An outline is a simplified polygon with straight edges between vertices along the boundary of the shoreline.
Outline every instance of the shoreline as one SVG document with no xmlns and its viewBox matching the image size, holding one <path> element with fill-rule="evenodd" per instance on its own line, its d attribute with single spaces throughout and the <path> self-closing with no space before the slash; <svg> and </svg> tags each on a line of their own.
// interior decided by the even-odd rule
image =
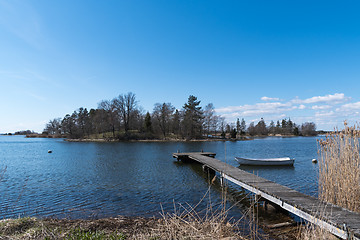
<svg viewBox="0 0 360 240">
<path fill-rule="evenodd" d="M 203 237 L 200 239 L 222 239 L 233 240 L 237 239 L 250 240 L 255 235 L 260 238 L 265 237 L 270 237 L 276 239 L 299 239 L 299 232 L 304 230 L 307 226 L 294 222 L 287 222 L 275 224 L 265 223 L 258 226 L 262 229 L 255 232 L 247 233 L 246 229 L 228 221 L 206 222 L 199 222 L 194 219 L 189 221 L 180 216 L 174 217 L 167 215 L 163 218 L 149 217 L 132 217 L 122 216 L 94 219 L 39 218 L 33 217 L 26 217 L 15 219 L 6 219 L 0 220 L 0 236 L 9 239 L 162 239 L 188 239 Z M 209 227 L 217 228 L 217 232 L 209 233 Z"/>
<path fill-rule="evenodd" d="M 109 139 L 111 140 L 103 139 L 66 139 L 65 137 L 64 141 L 73 142 L 206 142 L 225 141 L 242 141 L 240 140 L 220 139 L 193 139 L 189 140 L 181 139 L 149 139 L 129 140 L 125 140 Z"/>
<path fill-rule="evenodd" d="M 317 137 L 315 136 L 306 136 L 284 135 L 275 135 L 261 136 L 263 135 L 255 136 L 245 136 L 238 138 L 215 138 L 193 139 L 177 139 L 173 138 L 157 139 L 116 139 L 108 138 L 110 139 L 100 138 L 79 138 L 75 139 L 67 138 L 66 136 L 56 135 L 31 134 L 33 135 L 25 135 L 26 138 L 61 138 L 68 142 L 202 142 L 235 141 L 247 141 L 259 138 L 285 138 L 308 137 Z"/>
<path fill-rule="evenodd" d="M 196 139 L 189 139 L 191 140 L 183 139 L 132 139 L 126 140 L 118 139 L 114 139 L 92 138 L 87 138 L 73 139 L 67 138 L 63 136 L 56 137 L 52 136 L 26 136 L 26 138 L 61 138 L 68 142 L 102 142 L 106 143 L 115 142 L 150 142 L 148 143 L 155 142 L 160 142 L 158 143 L 167 142 L 217 142 L 234 141 L 232 142 L 239 141 L 248 141 L 253 140 L 259 138 L 286 138 L 307 137 L 315 137 L 313 136 L 303 136 L 287 135 L 283 135 L 281 136 L 248 136 L 240 138 L 235 139 L 231 139 L 225 138 L 226 139 L 218 138 Z"/>
</svg>

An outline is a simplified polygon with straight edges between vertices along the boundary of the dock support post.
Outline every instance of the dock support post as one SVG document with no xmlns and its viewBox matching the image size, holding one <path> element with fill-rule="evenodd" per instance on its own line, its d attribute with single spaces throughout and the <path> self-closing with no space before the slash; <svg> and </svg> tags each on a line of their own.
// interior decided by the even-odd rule
<svg viewBox="0 0 360 240">
<path fill-rule="evenodd" d="M 257 194 L 255 194 L 255 202 L 258 203 L 260 201 L 261 197 L 261 195 Z"/>
<path fill-rule="evenodd" d="M 214 170 L 210 168 L 206 165 L 202 165 L 202 168 L 203 172 L 207 173 L 209 176 L 212 176 L 216 174 L 215 170 Z"/>
<path fill-rule="evenodd" d="M 264 202 L 264 210 L 267 211 L 268 209 L 268 202 L 266 199 Z"/>
<path fill-rule="evenodd" d="M 220 173 L 220 183 L 223 188 L 225 186 L 224 175 L 223 173 Z"/>
</svg>

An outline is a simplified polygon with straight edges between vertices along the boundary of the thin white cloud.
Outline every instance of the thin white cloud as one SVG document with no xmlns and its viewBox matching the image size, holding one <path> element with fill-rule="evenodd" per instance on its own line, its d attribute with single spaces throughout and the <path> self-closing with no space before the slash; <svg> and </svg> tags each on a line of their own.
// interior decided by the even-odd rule
<svg viewBox="0 0 360 240">
<path fill-rule="evenodd" d="M 336 116 L 335 112 L 333 111 L 329 111 L 331 112 L 317 112 L 315 113 L 315 117 L 320 118 L 325 118 L 323 117 L 329 118 L 327 117 L 332 117 Z"/>
<path fill-rule="evenodd" d="M 241 115 L 239 112 L 235 112 L 233 113 L 229 113 L 221 114 L 221 117 L 225 117 L 227 119 L 234 119 L 242 116 Z"/>
<path fill-rule="evenodd" d="M 313 110 L 324 110 L 332 108 L 332 106 L 328 105 L 315 105 L 311 107 Z"/>
<path fill-rule="evenodd" d="M 298 109 L 302 110 L 307 108 L 306 107 L 306 106 L 302 104 L 298 106 Z"/>
<path fill-rule="evenodd" d="M 290 101 L 291 103 L 296 104 L 309 104 L 324 103 L 329 105 L 333 105 L 343 103 L 351 100 L 351 98 L 350 97 L 346 97 L 345 94 L 341 93 L 337 93 L 333 94 L 329 94 L 324 96 L 316 96 L 309 98 L 303 100 L 298 97 L 296 97 Z"/>
<path fill-rule="evenodd" d="M 37 100 L 42 101 L 46 101 L 46 98 L 42 96 L 32 93 L 28 92 L 30 93 L 26 93 L 29 94 L 27 95 Z"/>
<path fill-rule="evenodd" d="M 337 111 L 347 111 L 360 110 L 360 102 L 354 102 L 356 103 L 351 103 L 345 104 L 340 107 L 335 110 Z"/>
<path fill-rule="evenodd" d="M 262 99 L 260 100 L 267 101 L 280 101 L 280 98 L 273 98 L 264 96 L 260 98 Z"/>
<path fill-rule="evenodd" d="M 303 100 L 303 103 L 309 104 L 316 103 L 321 103 L 336 104 L 345 102 L 350 100 L 352 98 L 347 97 L 342 93 L 336 93 L 332 95 L 330 94 L 323 96 L 314 96 L 314 97 Z"/>
<path fill-rule="evenodd" d="M 278 114 L 276 115 L 282 114 L 285 112 L 291 111 L 297 108 L 296 106 L 292 106 L 292 104 L 290 103 L 270 102 L 266 102 L 268 103 L 258 103 L 253 105 L 231 106 L 223 108 L 216 109 L 216 112 L 227 118 L 241 117 L 254 116 L 260 116 L 271 115 Z"/>
<path fill-rule="evenodd" d="M 345 119 L 355 119 L 359 117 L 360 109 L 360 102 L 350 103 L 344 104 L 347 102 L 351 101 L 351 97 L 345 96 L 345 93 L 336 93 L 320 96 L 315 96 L 307 99 L 303 99 L 296 97 L 286 102 L 284 100 L 272 102 L 274 98 L 264 97 L 260 99 L 266 102 L 236 106 L 231 106 L 215 109 L 217 113 L 224 117 L 229 121 L 232 121 L 237 118 L 244 118 L 248 121 L 251 119 L 259 119 L 263 117 L 269 121 L 273 120 L 275 121 L 289 117 L 298 124 L 305 122 L 315 122 L 319 127 L 319 129 L 329 130 L 338 125 L 340 126 Z"/>
<path fill-rule="evenodd" d="M 231 106 L 223 108 L 216 109 L 217 112 L 222 113 L 238 111 L 269 111 L 282 108 L 288 108 L 292 106 L 291 103 L 290 103 L 270 102 L 268 103 L 257 103 L 253 105 L 247 105 L 235 106 Z"/>
</svg>

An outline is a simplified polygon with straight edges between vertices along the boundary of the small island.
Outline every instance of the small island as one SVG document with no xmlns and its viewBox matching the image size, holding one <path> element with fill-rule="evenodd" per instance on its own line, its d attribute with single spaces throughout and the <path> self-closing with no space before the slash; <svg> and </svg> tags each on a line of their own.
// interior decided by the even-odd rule
<svg viewBox="0 0 360 240">
<path fill-rule="evenodd" d="M 49 121 L 46 126 L 42 134 L 30 133 L 27 137 L 65 138 L 69 141 L 158 141 L 208 141 L 231 140 L 247 140 L 254 137 L 275 136 L 316 136 L 317 134 L 315 122 L 306 122 L 299 125 L 294 122 L 289 118 L 285 118 L 281 120 L 273 121 L 267 126 L 263 118 L 256 123 L 252 121 L 247 127 L 246 120 L 237 118 L 236 122 L 226 122 L 224 117 L 217 114 L 214 106 L 211 102 L 204 107 L 200 106 L 201 101 L 191 94 L 181 109 L 177 109 L 170 103 L 155 103 L 152 112 L 145 112 L 138 102 L 134 93 L 130 92 L 126 94 L 121 94 L 117 97 L 111 100 L 103 100 L 98 104 L 98 108 L 88 110 L 82 107 L 67 115 L 62 118 L 56 118 Z"/>
</svg>

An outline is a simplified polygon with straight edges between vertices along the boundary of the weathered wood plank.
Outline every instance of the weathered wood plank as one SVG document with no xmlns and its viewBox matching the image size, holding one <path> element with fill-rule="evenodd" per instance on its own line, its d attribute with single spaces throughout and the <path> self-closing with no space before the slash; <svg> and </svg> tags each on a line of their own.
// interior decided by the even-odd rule
<svg viewBox="0 0 360 240">
<path fill-rule="evenodd" d="M 172 157 L 179 159 L 190 159 L 207 166 L 211 169 L 220 173 L 222 178 L 224 178 L 254 193 L 292 213 L 311 222 L 329 230 L 331 232 L 341 238 L 346 239 L 350 236 L 354 239 L 360 239 L 360 214 L 352 212 L 348 210 L 332 204 L 325 203 L 314 197 L 306 195 L 290 188 L 273 182 L 242 170 L 219 160 L 214 158 L 216 154 L 209 152 L 198 152 L 194 153 L 174 153 Z M 347 228 L 347 230 L 343 229 L 345 223 Z"/>
</svg>

